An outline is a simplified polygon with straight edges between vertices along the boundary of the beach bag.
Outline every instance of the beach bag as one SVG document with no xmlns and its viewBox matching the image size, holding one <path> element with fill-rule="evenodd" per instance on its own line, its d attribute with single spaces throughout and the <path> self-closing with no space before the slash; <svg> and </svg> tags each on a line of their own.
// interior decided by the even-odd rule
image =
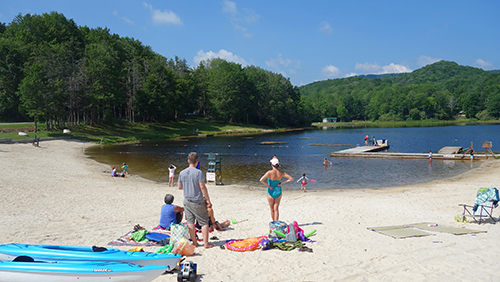
<svg viewBox="0 0 500 282">
<path fill-rule="evenodd" d="M 195 246 L 190 243 L 187 239 L 183 238 L 180 239 L 180 240 L 176 242 L 173 248 L 172 253 L 177 254 L 179 254 L 183 256 L 192 256 L 194 253 Z"/>
<path fill-rule="evenodd" d="M 276 238 L 280 237 L 272 230 L 275 230 L 283 234 L 286 234 L 287 232 L 287 225 L 285 222 L 281 221 L 273 221 L 269 223 L 269 237 L 272 238 Z"/>
<path fill-rule="evenodd" d="M 288 230 L 286 234 L 286 241 L 290 241 L 293 242 L 297 241 L 297 236 L 295 228 L 293 224 L 289 224 L 288 226 Z"/>
<path fill-rule="evenodd" d="M 171 233 L 170 238 L 170 243 L 173 244 L 174 244 L 179 241 L 183 238 L 185 239 L 189 239 L 189 233 L 188 226 L 184 224 L 172 224 L 170 228 Z"/>
</svg>

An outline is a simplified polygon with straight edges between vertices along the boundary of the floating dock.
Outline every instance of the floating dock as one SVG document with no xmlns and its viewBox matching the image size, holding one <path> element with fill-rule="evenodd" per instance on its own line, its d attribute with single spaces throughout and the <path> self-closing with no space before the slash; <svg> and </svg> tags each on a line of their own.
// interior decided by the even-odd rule
<svg viewBox="0 0 500 282">
<path fill-rule="evenodd" d="M 376 152 L 383 151 L 389 149 L 389 146 L 387 145 L 384 145 L 380 146 L 360 146 L 343 150 L 332 153 L 330 154 L 359 154 L 372 152 Z"/>
<path fill-rule="evenodd" d="M 428 153 L 412 153 L 380 152 L 386 150 L 390 147 L 388 146 L 358 146 L 360 147 L 351 148 L 330 153 L 330 157 L 363 158 L 386 158 L 409 159 L 428 159 Z M 458 153 L 462 151 L 462 147 L 444 147 L 437 152 L 439 153 L 433 153 L 432 159 L 449 160 L 470 160 L 470 154 L 466 154 Z M 484 154 L 475 154 L 473 159 L 486 159 L 489 157 Z M 492 155 L 491 158 L 495 158 Z"/>
</svg>

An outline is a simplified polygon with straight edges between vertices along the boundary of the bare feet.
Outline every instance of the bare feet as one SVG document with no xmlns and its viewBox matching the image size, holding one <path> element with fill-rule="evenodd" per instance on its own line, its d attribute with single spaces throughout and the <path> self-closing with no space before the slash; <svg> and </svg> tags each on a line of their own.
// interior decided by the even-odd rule
<svg viewBox="0 0 500 282">
<path fill-rule="evenodd" d="M 204 247 L 206 249 L 212 248 L 215 246 L 210 244 L 205 244 Z"/>
</svg>

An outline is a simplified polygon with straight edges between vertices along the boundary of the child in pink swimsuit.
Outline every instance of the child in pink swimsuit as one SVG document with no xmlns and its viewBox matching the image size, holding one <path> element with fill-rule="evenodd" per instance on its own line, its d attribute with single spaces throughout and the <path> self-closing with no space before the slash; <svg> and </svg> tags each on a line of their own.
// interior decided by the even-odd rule
<svg viewBox="0 0 500 282">
<path fill-rule="evenodd" d="M 297 182 L 301 182 L 301 191 L 302 189 L 305 193 L 306 191 L 306 187 L 308 178 L 307 178 L 305 173 L 304 172 L 302 176 L 300 179 L 299 178 Z"/>
</svg>

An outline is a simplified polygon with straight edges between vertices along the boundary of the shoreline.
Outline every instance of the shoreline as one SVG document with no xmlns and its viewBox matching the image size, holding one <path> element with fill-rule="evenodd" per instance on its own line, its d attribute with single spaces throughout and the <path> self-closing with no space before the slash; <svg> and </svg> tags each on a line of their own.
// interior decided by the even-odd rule
<svg viewBox="0 0 500 282">
<path fill-rule="evenodd" d="M 461 214 L 460 203 L 473 204 L 477 190 L 481 187 L 499 187 L 500 160 L 483 161 L 480 167 L 451 178 L 435 180 L 431 182 L 394 187 L 298 191 L 285 189 L 280 208 L 280 219 L 288 223 L 295 220 L 306 233 L 316 228 L 316 234 L 310 238 L 317 242 L 306 244 L 314 253 L 276 250 L 237 253 L 217 248 L 230 239 L 241 239 L 267 235 L 270 216 L 264 188 L 257 185 L 207 185 L 214 206 L 215 218 L 220 221 L 233 218 L 246 221 L 230 226 L 227 231 L 211 233 L 217 239 L 210 242 L 218 247 L 210 249 L 196 248 L 195 255 L 186 259 L 198 263 L 198 274 L 203 281 L 366 281 L 394 280 L 425 281 L 489 281 L 497 279 L 496 262 L 488 258 L 500 248 L 497 242 L 500 232 L 493 224 L 458 223 L 454 221 L 455 214 Z M 86 157 L 82 149 L 92 143 L 75 140 L 43 141 L 38 149 L 30 144 L 0 144 L 0 190 L 3 195 L 0 200 L 2 228 L 0 235 L 2 244 L 12 243 L 102 246 L 132 230 L 135 223 L 150 229 L 157 225 L 164 195 L 169 192 L 175 196 L 174 204 L 182 205 L 182 192 L 163 183 L 134 176 L 127 178 L 113 178 L 109 176 L 110 167 Z M 488 231 L 477 235 L 457 235 L 435 232 L 430 236 L 416 238 L 396 239 L 367 230 L 367 227 L 408 224 L 433 221 L 440 225 Z M 177 274 L 165 274 L 153 281 L 176 281 Z M 481 266 L 482 271 L 471 273 L 469 265 Z M 145 247 L 146 251 L 155 251 L 158 247 Z M 494 216 L 498 218 L 498 211 L 494 211 Z M 118 247 L 127 250 L 134 247 Z"/>
</svg>

